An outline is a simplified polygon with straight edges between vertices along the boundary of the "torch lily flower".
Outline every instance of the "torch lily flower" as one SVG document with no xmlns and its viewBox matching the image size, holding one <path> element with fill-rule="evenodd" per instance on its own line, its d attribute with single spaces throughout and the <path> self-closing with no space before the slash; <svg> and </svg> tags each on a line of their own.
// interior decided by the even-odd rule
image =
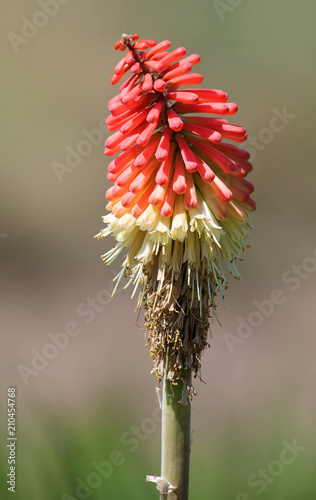
<svg viewBox="0 0 316 500">
<path fill-rule="evenodd" d="M 108 102 L 110 114 L 106 120 L 109 130 L 113 132 L 105 142 L 105 154 L 113 158 L 108 167 L 108 178 L 113 184 L 107 192 L 109 214 L 104 217 L 106 228 L 99 231 L 98 239 L 112 234 L 118 243 L 101 257 L 108 266 L 121 252 L 125 253 L 121 270 L 116 279 L 116 287 L 124 275 L 134 287 L 133 294 L 139 289 L 138 306 L 145 306 L 150 352 L 154 362 L 154 371 L 159 379 L 163 377 L 167 347 L 173 338 L 168 373 L 169 380 L 175 380 L 189 372 L 199 372 L 200 356 L 206 345 L 210 317 L 216 314 L 215 296 L 219 294 L 223 299 L 226 286 L 225 267 L 236 278 L 241 278 L 235 263 L 245 246 L 245 239 L 250 228 L 247 214 L 255 209 L 255 203 L 250 197 L 255 188 L 245 179 L 252 169 L 248 152 L 231 143 L 242 143 L 248 136 L 243 127 L 231 124 L 223 117 L 234 115 L 238 109 L 236 104 L 228 102 L 228 95 L 222 90 L 196 88 L 203 80 L 203 76 L 191 70 L 201 59 L 197 54 L 186 56 L 186 49 L 182 47 L 169 52 L 170 42 L 166 40 L 157 44 L 154 40 L 139 40 L 139 35 L 123 35 L 115 45 L 115 49 L 126 53 L 116 66 L 111 81 L 117 85 L 129 71 L 130 75 L 120 86 L 119 93 Z"/>
</svg>

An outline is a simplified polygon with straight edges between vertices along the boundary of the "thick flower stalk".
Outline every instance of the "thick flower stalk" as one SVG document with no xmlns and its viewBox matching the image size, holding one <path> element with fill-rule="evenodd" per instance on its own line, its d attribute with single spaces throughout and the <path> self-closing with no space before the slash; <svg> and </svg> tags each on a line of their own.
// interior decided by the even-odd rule
<svg viewBox="0 0 316 500">
<path fill-rule="evenodd" d="M 129 279 L 127 285 L 132 284 L 135 292 L 139 287 L 138 306 L 145 305 L 149 349 L 154 362 L 154 371 L 160 380 L 164 373 L 167 347 L 171 347 L 168 380 L 184 379 L 190 385 L 191 372 L 199 372 L 201 354 L 206 346 L 210 317 L 216 315 L 215 295 L 219 294 L 223 300 L 226 286 L 225 267 L 236 278 L 240 277 L 235 263 L 244 249 L 246 236 L 250 226 L 247 212 L 255 210 L 255 203 L 250 197 L 254 187 L 245 178 L 252 169 L 248 152 L 232 144 L 244 142 L 248 135 L 243 127 L 231 124 L 222 116 L 236 114 L 237 104 L 227 102 L 228 95 L 221 90 L 192 88 L 203 81 L 203 75 L 191 71 L 201 58 L 196 54 L 186 56 L 186 49 L 182 47 L 169 52 L 170 42 L 166 41 L 157 44 L 152 40 L 139 40 L 137 35 L 124 35 L 115 45 L 115 49 L 127 52 L 116 66 L 111 82 L 116 85 L 129 71 L 132 75 L 121 84 L 119 93 L 109 101 L 108 106 L 111 113 L 106 120 L 109 130 L 114 132 L 106 141 L 105 155 L 116 156 L 108 165 L 108 178 L 114 185 L 106 192 L 109 214 L 103 218 L 107 226 L 96 236 L 102 238 L 112 233 L 118 243 L 102 257 L 108 266 L 123 250 L 126 254 L 116 284 L 126 275 Z"/>
<path fill-rule="evenodd" d="M 138 35 L 123 35 L 114 48 L 126 53 L 116 66 L 112 80 L 113 84 L 119 83 L 127 72 L 132 74 L 121 84 L 119 94 L 108 102 L 110 114 L 106 120 L 109 130 L 114 133 L 106 140 L 105 154 L 114 158 L 108 166 L 108 178 L 113 184 L 107 192 L 109 214 L 103 217 L 107 227 L 98 234 L 98 239 L 112 234 L 118 243 L 102 257 L 108 266 L 121 252 L 125 253 L 121 270 L 116 278 L 116 287 L 124 275 L 128 278 L 127 285 L 133 285 L 132 297 L 139 290 L 137 306 L 144 306 L 149 350 L 154 362 L 153 372 L 162 383 L 162 459 L 161 476 L 148 476 L 148 480 L 156 481 L 162 500 L 188 500 L 190 440 L 190 401 L 194 391 L 190 376 L 199 374 L 201 354 L 208 344 L 209 323 L 216 315 L 215 297 L 219 294 L 223 301 L 226 285 L 225 268 L 236 278 L 240 277 L 235 264 L 245 247 L 245 239 L 250 228 L 248 213 L 256 208 L 250 196 L 254 188 L 245 178 L 252 169 L 248 152 L 232 144 L 246 141 L 247 135 L 243 127 L 231 124 L 222 116 L 236 114 L 237 104 L 227 102 L 228 95 L 221 90 L 196 88 L 203 80 L 203 76 L 191 70 L 201 59 L 197 54 L 186 56 L 186 49 L 182 47 L 169 52 L 170 41 L 139 40 Z"/>
</svg>

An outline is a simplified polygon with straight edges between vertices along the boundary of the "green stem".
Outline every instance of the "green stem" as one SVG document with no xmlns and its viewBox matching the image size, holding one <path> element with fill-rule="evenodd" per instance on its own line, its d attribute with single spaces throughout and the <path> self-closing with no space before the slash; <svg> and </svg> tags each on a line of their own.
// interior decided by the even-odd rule
<svg viewBox="0 0 316 500">
<path fill-rule="evenodd" d="M 161 468 L 161 477 L 167 480 L 171 485 L 175 487 L 175 491 L 165 494 L 161 494 L 160 500 L 188 500 L 189 482 L 190 435 L 190 428 L 191 406 L 187 394 L 186 384 L 184 384 L 182 380 L 178 380 L 176 385 L 171 384 L 167 379 L 169 357 L 167 354 L 166 361 L 166 367 L 163 382 L 162 413 L 162 445 Z"/>
</svg>

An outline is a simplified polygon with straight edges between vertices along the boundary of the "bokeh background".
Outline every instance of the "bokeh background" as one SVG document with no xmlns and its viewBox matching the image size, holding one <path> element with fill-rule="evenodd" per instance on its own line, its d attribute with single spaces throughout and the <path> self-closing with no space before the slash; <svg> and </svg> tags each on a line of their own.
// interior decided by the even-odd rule
<svg viewBox="0 0 316 500">
<path fill-rule="evenodd" d="M 312 0 L 260 1 L 161 0 L 157 2 L 93 1 L 35 2 L 1 2 L 1 166 L 2 180 L 0 241 L 2 326 L 1 339 L 1 406 L 0 497 L 7 499 L 6 394 L 8 385 L 17 387 L 18 436 L 17 492 L 14 498 L 26 500 L 121 499 L 155 499 L 158 494 L 153 484 L 144 482 L 146 474 L 159 474 L 160 433 L 154 377 L 150 375 L 151 361 L 145 348 L 141 316 L 138 321 L 128 289 L 109 299 L 114 271 L 103 266 L 99 256 L 112 246 L 112 240 L 98 242 L 92 238 L 102 226 L 105 202 L 107 158 L 103 156 L 103 139 L 89 148 L 58 178 L 52 165 L 66 164 L 67 148 L 80 149 L 86 133 L 99 128 L 108 114 L 106 103 L 117 91 L 109 82 L 119 55 L 112 46 L 122 33 L 140 33 L 141 38 L 171 39 L 173 49 L 182 46 L 203 57 L 197 70 L 205 76 L 204 87 L 224 89 L 240 109 L 232 121 L 245 127 L 252 141 L 254 170 L 249 179 L 255 184 L 258 209 L 252 218 L 254 228 L 248 242 L 251 246 L 240 265 L 244 282 L 230 282 L 226 310 L 220 306 L 220 323 L 212 326 L 211 348 L 203 355 L 202 382 L 196 381 L 197 396 L 193 400 L 193 440 L 190 489 L 192 498 L 228 500 L 280 499 L 315 499 L 315 373 L 315 278 L 316 274 L 315 199 L 316 177 L 315 163 L 316 5 Z M 265 317 L 253 314 L 276 288 L 282 291 L 282 301 L 269 310 Z M 49 351 L 51 337 L 69 328 L 76 334 L 65 347 Z M 256 322 L 243 340 L 237 333 L 240 320 Z M 287 453 L 288 464 L 279 463 L 286 443 L 299 446 L 299 451 Z M 103 462 L 106 477 L 97 476 L 95 464 Z M 259 469 L 266 469 L 266 478 L 258 482 Z M 285 121 L 270 122 L 279 112 Z M 43 16 L 44 4 L 50 4 L 50 13 Z M 43 352 L 52 359 L 39 358 Z M 111 268 L 119 270 L 119 260 Z"/>
</svg>

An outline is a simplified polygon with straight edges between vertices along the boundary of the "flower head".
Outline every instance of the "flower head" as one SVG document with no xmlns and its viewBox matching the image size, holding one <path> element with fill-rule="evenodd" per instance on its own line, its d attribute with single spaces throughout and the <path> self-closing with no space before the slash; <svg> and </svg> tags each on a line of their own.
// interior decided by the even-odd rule
<svg viewBox="0 0 316 500">
<path fill-rule="evenodd" d="M 112 233 L 117 241 L 115 247 L 101 257 L 109 265 L 123 249 L 126 253 L 117 281 L 125 274 L 134 286 L 134 293 L 140 287 L 138 306 L 144 303 L 149 333 L 149 344 L 158 378 L 162 373 L 168 339 L 172 338 L 173 361 L 170 378 L 180 376 L 186 368 L 198 370 L 200 353 L 207 344 L 207 333 L 211 309 L 216 315 L 214 298 L 218 291 L 223 299 L 226 286 L 224 263 L 234 277 L 240 278 L 235 262 L 244 249 L 246 236 L 249 229 L 248 212 L 256 208 L 250 196 L 254 188 L 245 178 L 252 169 L 248 152 L 232 144 L 244 142 L 248 135 L 243 127 L 231 124 L 222 116 L 236 114 L 237 104 L 227 102 L 228 96 L 222 90 L 194 88 L 203 81 L 203 75 L 191 71 L 201 58 L 196 54 L 186 56 L 186 49 L 182 47 L 169 52 L 170 42 L 166 40 L 157 44 L 152 40 L 139 40 L 139 35 L 124 35 L 115 45 L 116 50 L 127 51 L 116 66 L 111 82 L 116 85 L 128 71 L 132 75 L 120 85 L 120 93 L 109 101 L 108 106 L 111 113 L 106 120 L 109 130 L 114 133 L 106 140 L 105 154 L 113 158 L 108 167 L 108 178 L 114 185 L 106 192 L 109 214 L 103 218 L 108 227 L 96 235 L 101 238 Z"/>
</svg>

